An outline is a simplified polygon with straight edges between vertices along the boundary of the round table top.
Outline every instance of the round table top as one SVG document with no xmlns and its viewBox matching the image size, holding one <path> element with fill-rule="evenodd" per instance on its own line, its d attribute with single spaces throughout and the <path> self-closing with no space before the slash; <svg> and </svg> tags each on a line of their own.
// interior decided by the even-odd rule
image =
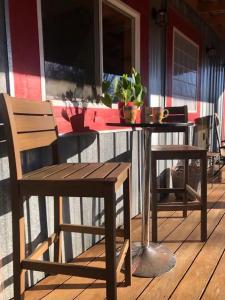
<svg viewBox="0 0 225 300">
<path fill-rule="evenodd" d="M 149 122 L 151 123 L 136 123 L 132 124 L 120 123 L 107 123 L 106 125 L 110 126 L 127 127 L 134 127 L 151 128 L 161 128 L 178 127 L 184 127 L 191 126 L 195 123 L 192 122 L 182 123 L 175 122 L 177 123 L 168 122 L 158 123 Z"/>
</svg>

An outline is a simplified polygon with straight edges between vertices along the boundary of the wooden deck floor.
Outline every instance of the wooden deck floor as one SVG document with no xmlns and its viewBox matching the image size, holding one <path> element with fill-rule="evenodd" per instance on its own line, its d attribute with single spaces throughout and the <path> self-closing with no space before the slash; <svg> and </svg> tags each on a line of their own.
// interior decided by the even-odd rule
<svg viewBox="0 0 225 300">
<path fill-rule="evenodd" d="M 225 184 L 215 184 L 213 188 L 208 189 L 208 239 L 206 243 L 200 242 L 200 212 L 196 211 L 189 212 L 188 218 L 184 219 L 181 216 L 181 212 L 161 212 L 159 222 L 159 240 L 174 252 L 177 260 L 176 265 L 173 270 L 154 279 L 133 277 L 132 287 L 123 287 L 122 283 L 123 279 L 123 274 L 119 275 L 118 299 L 135 300 L 133 299 L 148 300 L 174 299 L 194 300 L 201 299 L 206 300 L 210 299 L 214 300 L 225 299 L 225 255 L 224 251 L 225 247 Z M 52 299 L 57 300 L 70 300 L 74 299 L 85 300 L 98 300 L 105 299 L 105 282 L 103 281 L 60 275 L 47 277 L 25 293 L 25 300 L 37 300 L 41 299 L 48 300 Z M 96 245 L 84 253 L 76 260 L 75 264 L 89 264 L 93 266 L 104 266 L 104 242 Z M 136 241 L 140 240 L 141 234 L 141 220 L 138 216 L 133 222 L 133 240 Z"/>
</svg>

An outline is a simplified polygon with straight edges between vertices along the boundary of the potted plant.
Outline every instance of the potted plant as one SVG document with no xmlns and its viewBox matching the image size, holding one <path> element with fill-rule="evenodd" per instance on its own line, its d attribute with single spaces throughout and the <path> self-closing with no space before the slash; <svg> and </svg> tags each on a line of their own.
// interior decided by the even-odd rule
<svg viewBox="0 0 225 300">
<path fill-rule="evenodd" d="M 120 111 L 120 115 L 121 119 L 124 119 L 126 123 L 135 123 L 137 111 L 137 109 L 143 105 L 143 101 L 145 94 L 145 88 L 141 82 L 141 77 L 140 73 L 136 72 L 134 68 L 132 68 L 132 71 L 129 77 L 128 74 L 124 74 L 120 77 L 114 78 L 113 82 L 107 81 L 103 81 L 102 85 L 102 89 L 103 95 L 101 96 L 101 100 L 106 106 L 111 107 L 113 102 L 118 102 L 118 107 Z M 113 91 L 111 91 L 111 87 L 113 87 Z"/>
</svg>

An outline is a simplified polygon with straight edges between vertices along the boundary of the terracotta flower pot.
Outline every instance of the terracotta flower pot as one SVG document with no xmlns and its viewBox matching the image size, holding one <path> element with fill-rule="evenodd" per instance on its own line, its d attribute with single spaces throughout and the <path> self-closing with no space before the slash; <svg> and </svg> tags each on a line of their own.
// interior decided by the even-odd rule
<svg viewBox="0 0 225 300">
<path fill-rule="evenodd" d="M 133 105 L 127 105 L 123 107 L 124 120 L 126 124 L 134 124 L 136 122 L 137 112 L 137 106 Z"/>
<path fill-rule="evenodd" d="M 123 101 L 119 101 L 118 104 L 119 114 L 120 118 L 120 122 L 122 123 L 126 123 L 125 121 L 124 112 L 125 102 Z M 130 101 L 125 105 L 129 107 L 131 106 L 134 106 L 134 103 L 131 101 Z"/>
</svg>

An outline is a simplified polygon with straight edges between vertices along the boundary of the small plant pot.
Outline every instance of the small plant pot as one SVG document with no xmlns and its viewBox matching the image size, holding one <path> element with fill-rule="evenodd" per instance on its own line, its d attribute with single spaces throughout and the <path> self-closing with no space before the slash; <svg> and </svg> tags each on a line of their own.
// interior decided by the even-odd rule
<svg viewBox="0 0 225 300">
<path fill-rule="evenodd" d="M 134 124 L 136 122 L 137 112 L 137 106 L 133 105 L 131 106 L 124 106 L 123 108 L 124 120 L 126 124 Z"/>
</svg>

